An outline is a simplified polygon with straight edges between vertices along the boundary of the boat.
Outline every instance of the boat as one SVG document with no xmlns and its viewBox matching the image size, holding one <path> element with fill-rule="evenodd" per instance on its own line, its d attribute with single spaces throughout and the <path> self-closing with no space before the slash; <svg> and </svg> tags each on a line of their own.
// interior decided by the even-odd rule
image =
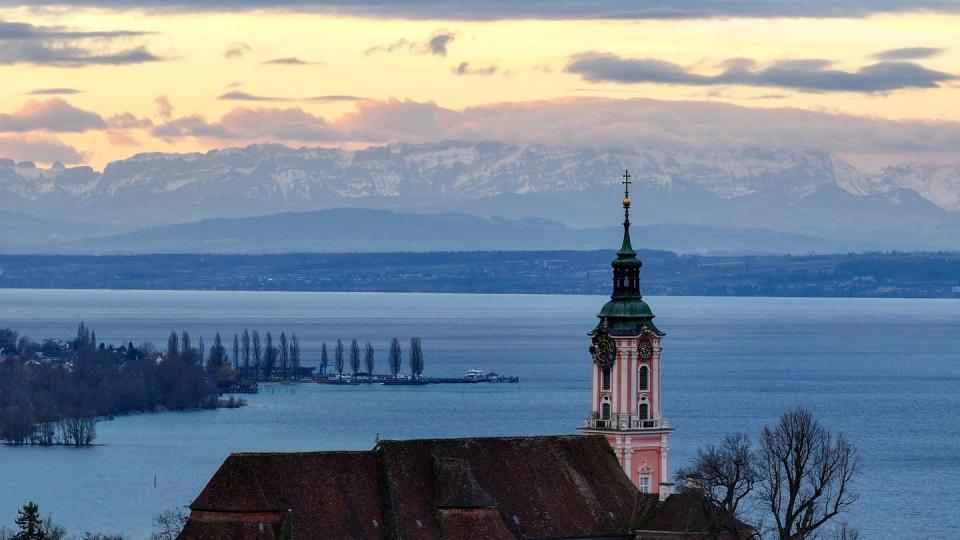
<svg viewBox="0 0 960 540">
<path fill-rule="evenodd" d="M 463 379 L 468 382 L 476 382 L 487 381 L 488 377 L 487 372 L 483 370 L 475 369 L 468 369 Z"/>
</svg>

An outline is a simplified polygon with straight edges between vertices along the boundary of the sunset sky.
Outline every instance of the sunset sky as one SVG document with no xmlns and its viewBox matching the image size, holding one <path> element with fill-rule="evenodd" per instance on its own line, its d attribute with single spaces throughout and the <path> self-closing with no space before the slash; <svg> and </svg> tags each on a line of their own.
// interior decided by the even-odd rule
<svg viewBox="0 0 960 540">
<path fill-rule="evenodd" d="M 265 141 L 298 146 L 346 146 L 459 139 L 593 146 L 654 147 L 768 146 L 830 150 L 866 169 L 903 161 L 937 162 L 960 160 L 960 2 L 955 0 L 848 2 L 649 1 L 465 2 L 222 0 L 203 2 L 105 0 L 16 3 L 0 0 L 0 158 L 103 166 L 141 151 L 189 152 Z"/>
</svg>

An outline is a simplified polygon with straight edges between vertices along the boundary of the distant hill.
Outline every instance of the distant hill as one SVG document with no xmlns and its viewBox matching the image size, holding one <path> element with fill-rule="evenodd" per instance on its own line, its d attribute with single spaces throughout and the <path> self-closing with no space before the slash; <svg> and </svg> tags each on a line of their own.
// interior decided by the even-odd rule
<svg viewBox="0 0 960 540">
<path fill-rule="evenodd" d="M 730 148 L 658 150 L 604 148 L 580 149 L 533 145 L 447 141 L 427 144 L 397 144 L 354 151 L 262 145 L 190 154 L 141 154 L 109 164 L 101 174 L 87 167 L 41 169 L 29 163 L 0 160 L 0 195 L 7 208 L 34 216 L 109 224 L 116 233 L 176 223 L 342 208 L 381 209 L 423 214 L 468 214 L 485 217 L 546 219 L 574 228 L 606 227 L 616 222 L 619 174 L 626 168 L 632 172 L 636 223 L 705 228 L 710 231 L 774 231 L 795 236 L 796 245 L 783 236 L 783 251 L 805 251 L 809 238 L 846 246 L 876 245 L 889 249 L 960 249 L 960 165 L 899 165 L 874 174 L 862 172 L 830 153 L 796 149 Z M 364 249 L 369 243 L 348 247 L 346 240 L 336 249 Z M 743 245 L 750 239 L 749 234 L 734 242 Z"/>
<path fill-rule="evenodd" d="M 249 290 L 585 294 L 609 295 L 611 286 L 610 262 L 615 256 L 614 249 L 599 251 L 477 251 L 410 253 L 310 253 L 237 255 L 177 254 L 118 256 L 62 255 L 0 255 L 0 288 L 88 288 L 178 290 Z M 924 297 L 959 298 L 960 253 L 879 253 L 801 256 L 724 256 L 678 255 L 667 251 L 637 250 L 645 266 L 641 274 L 642 292 L 649 295 L 894 297 Z"/>
<path fill-rule="evenodd" d="M 49 253 L 116 254 L 165 253 L 220 253 L 362 252 L 429 251 L 583 250 L 618 247 L 623 227 L 576 229 L 543 219 L 508 220 L 500 218 L 484 218 L 463 214 L 415 214 L 363 209 L 334 209 L 323 211 L 288 213 L 259 217 L 202 220 L 198 222 L 157 227 L 116 235 L 47 244 L 42 251 Z M 882 244 L 866 241 L 856 244 L 756 229 L 740 230 L 688 225 L 661 225 L 635 226 L 633 230 L 634 246 L 690 253 L 744 253 L 827 252 L 876 249 Z M 610 217 L 613 222 L 620 217 L 614 209 Z"/>
</svg>

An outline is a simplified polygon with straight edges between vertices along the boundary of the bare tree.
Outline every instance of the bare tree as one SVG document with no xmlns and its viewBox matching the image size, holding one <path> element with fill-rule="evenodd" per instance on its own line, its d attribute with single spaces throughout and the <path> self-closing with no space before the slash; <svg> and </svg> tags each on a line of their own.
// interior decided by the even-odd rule
<svg viewBox="0 0 960 540">
<path fill-rule="evenodd" d="M 244 372 L 244 376 L 249 377 L 249 373 L 251 354 L 251 344 L 249 331 L 246 328 L 243 332 L 241 339 Z"/>
<path fill-rule="evenodd" d="M 422 373 L 424 366 L 421 344 L 420 338 L 412 338 L 410 346 L 410 361 L 411 373 L 414 379 L 419 379 Z"/>
<path fill-rule="evenodd" d="M 239 336 L 235 333 L 233 344 L 233 358 L 234 370 L 237 375 L 240 371 L 240 349 Z"/>
<path fill-rule="evenodd" d="M 190 336 L 188 332 L 185 329 L 182 333 L 180 344 L 181 355 L 183 359 L 189 363 L 194 363 L 195 359 Z"/>
<path fill-rule="evenodd" d="M 180 353 L 179 342 L 179 336 L 175 331 L 171 331 L 171 333 L 168 338 L 167 345 L 166 356 L 171 359 L 178 357 Z"/>
<path fill-rule="evenodd" d="M 735 538 L 740 538 L 743 533 L 753 534 L 752 530 L 748 527 L 743 526 L 741 504 L 745 502 L 752 491 L 757 480 L 754 458 L 748 437 L 742 433 L 725 436 L 718 447 L 711 445 L 698 451 L 696 456 L 689 466 L 680 469 L 675 475 L 682 491 L 696 493 L 701 502 L 702 511 L 707 520 L 712 538 L 718 538 L 725 533 L 730 533 Z"/>
<path fill-rule="evenodd" d="M 289 350 L 287 337 L 284 330 L 280 335 L 280 345 L 279 350 L 281 363 L 282 379 L 287 380 L 288 378 Z"/>
<path fill-rule="evenodd" d="M 402 351 L 400 343 L 398 339 L 394 337 L 391 342 L 388 362 L 392 376 L 396 378 L 400 371 L 402 366 Z"/>
<path fill-rule="evenodd" d="M 293 373 L 292 377 L 298 381 L 300 378 L 300 366 L 301 350 L 300 341 L 295 332 L 291 336 L 290 351 L 291 365 Z"/>
<path fill-rule="evenodd" d="M 371 343 L 367 342 L 365 346 L 365 367 L 368 374 L 368 381 L 372 381 L 372 377 L 374 368 L 374 349 Z"/>
<path fill-rule="evenodd" d="M 358 343 L 356 339 L 353 339 L 351 343 L 350 364 L 353 374 L 354 381 L 355 380 L 359 371 L 360 365 L 360 351 Z"/>
<path fill-rule="evenodd" d="M 153 517 L 153 524 L 154 530 L 150 537 L 150 540 L 175 540 L 180 533 L 186 523 L 188 517 L 187 513 L 179 508 L 175 509 L 168 509 Z"/>
<path fill-rule="evenodd" d="M 222 374 L 221 370 L 228 362 L 227 353 L 219 333 L 217 332 L 214 339 L 206 365 L 207 371 L 213 376 L 219 380 Z"/>
<path fill-rule="evenodd" d="M 835 436 L 817 422 L 808 410 L 801 407 L 784 414 L 775 427 L 766 427 L 762 430 L 757 465 L 760 500 L 771 513 L 775 521 L 777 538 L 781 540 L 801 540 L 813 538 L 817 530 L 856 501 L 858 496 L 851 490 L 851 484 L 860 471 L 859 457 L 855 446 L 840 434 Z"/>
<path fill-rule="evenodd" d="M 273 344 L 273 338 L 271 332 L 266 332 L 265 337 L 265 348 L 264 371 L 264 378 L 269 381 L 273 374 L 276 365 L 278 349 Z"/>
<path fill-rule="evenodd" d="M 260 337 L 258 331 L 254 330 L 252 333 L 252 338 L 254 361 L 254 373 L 259 374 L 260 370 L 262 350 Z"/>
<path fill-rule="evenodd" d="M 335 369 L 338 374 L 338 378 L 342 378 L 342 374 L 344 367 L 344 348 L 341 339 L 338 338 L 334 353 L 335 361 Z"/>
<path fill-rule="evenodd" d="M 321 374 L 326 375 L 328 365 L 329 361 L 326 344 L 324 341 L 322 344 L 321 351 L 320 368 Z"/>
</svg>

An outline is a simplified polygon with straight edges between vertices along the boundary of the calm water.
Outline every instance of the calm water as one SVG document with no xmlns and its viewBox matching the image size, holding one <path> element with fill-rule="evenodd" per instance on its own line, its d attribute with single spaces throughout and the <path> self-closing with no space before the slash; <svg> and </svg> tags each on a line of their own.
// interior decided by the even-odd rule
<svg viewBox="0 0 960 540">
<path fill-rule="evenodd" d="M 519 385 L 440 385 L 415 388 L 337 387 L 316 385 L 270 386 L 241 410 L 131 415 L 98 425 L 100 446 L 86 449 L 0 447 L 0 523 L 11 526 L 17 507 L 32 499 L 75 534 L 86 530 L 122 532 L 132 538 L 145 538 L 151 530 L 151 516 L 164 509 L 189 504 L 229 452 L 372 448 L 377 432 L 388 438 L 573 433 L 587 411 L 589 380 L 586 334 L 605 298 L 580 296 L 0 290 L 0 327 L 9 326 L 35 338 L 71 335 L 80 319 L 93 326 L 101 340 L 163 343 L 171 329 L 186 329 L 210 342 L 216 330 L 229 337 L 243 328 L 295 332 L 302 338 L 305 359 L 315 364 L 321 342 L 353 337 L 375 344 L 381 372 L 390 337 L 423 337 L 427 374 L 457 376 L 472 367 L 521 376 Z M 894 530 L 917 530 L 916 538 L 960 538 L 960 310 L 960 302 L 948 300 L 801 299 L 648 297 L 664 332 L 664 411 L 678 428 L 672 439 L 671 468 L 686 462 L 698 447 L 736 430 L 752 434 L 798 403 L 809 407 L 830 427 L 844 432 L 862 448 L 865 472 L 853 521 L 870 538 L 895 538 Z"/>
</svg>

